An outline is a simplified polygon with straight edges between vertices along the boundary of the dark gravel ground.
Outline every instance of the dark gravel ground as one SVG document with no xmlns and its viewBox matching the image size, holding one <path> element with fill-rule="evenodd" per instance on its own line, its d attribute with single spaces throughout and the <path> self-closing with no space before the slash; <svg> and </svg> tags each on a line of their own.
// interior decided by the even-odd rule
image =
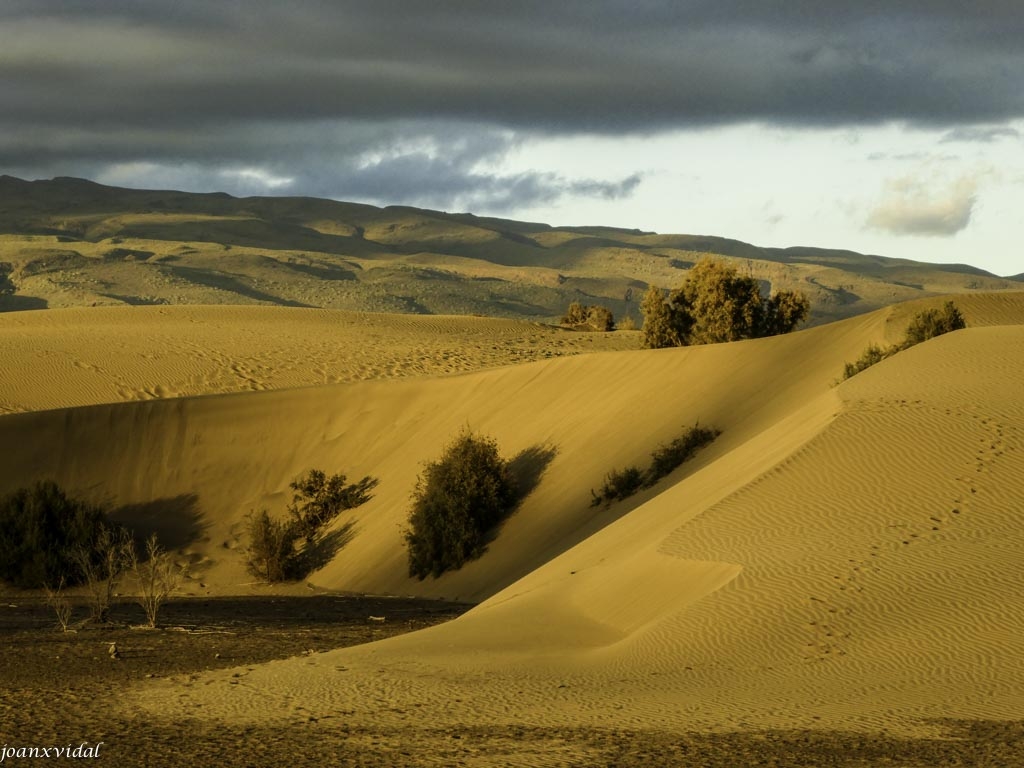
<svg viewBox="0 0 1024 768">
<path fill-rule="evenodd" d="M 944 739 L 914 739 L 824 731 L 769 731 L 706 734 L 575 728 L 477 727 L 438 730 L 429 723 L 401 729 L 366 729 L 314 722 L 288 726 L 240 727 L 202 719 L 162 723 L 123 714 L 117 704 L 118 690 L 149 679 L 249 664 L 375 640 L 445 621 L 468 609 L 467 605 L 429 601 L 331 596 L 179 600 L 166 605 L 159 630 L 130 629 L 128 625 L 142 622 L 141 610 L 131 604 L 116 605 L 111 627 L 80 627 L 76 633 L 60 633 L 48 608 L 36 599 L 0 599 L 0 748 L 102 744 L 98 763 L 122 766 L 190 765 L 195 766 L 520 766 L 701 766 L 707 768 L 759 766 L 833 768 L 966 766 L 1005 768 L 1024 766 L 1024 722 L 946 722 Z M 50 760 L 8 758 L 1 765 L 47 764 Z M 109 658 L 109 643 L 116 642 L 120 659 Z M 386 616 L 386 622 L 369 621 L 369 616 Z"/>
</svg>

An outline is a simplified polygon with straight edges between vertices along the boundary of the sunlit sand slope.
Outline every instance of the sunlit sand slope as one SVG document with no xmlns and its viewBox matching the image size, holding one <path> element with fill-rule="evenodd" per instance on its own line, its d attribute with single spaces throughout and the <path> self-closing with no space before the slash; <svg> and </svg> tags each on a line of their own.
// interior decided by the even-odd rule
<svg viewBox="0 0 1024 768">
<path fill-rule="evenodd" d="M 49 476 L 73 490 L 122 508 L 118 517 L 186 529 L 174 536 L 202 562 L 196 577 L 212 589 L 233 590 L 246 582 L 238 552 L 245 513 L 264 507 L 283 515 L 290 480 L 311 467 L 381 478 L 372 501 L 342 518 L 348 544 L 312 581 L 334 589 L 484 599 L 664 488 L 654 488 L 630 503 L 594 510 L 590 492 L 610 469 L 647 461 L 650 451 L 697 421 L 724 429 L 723 437 L 698 458 L 695 468 L 734 448 L 809 398 L 825 390 L 851 348 L 862 346 L 861 320 L 773 340 L 699 348 L 586 355 L 507 367 L 457 377 L 361 382 L 349 385 L 143 402 L 8 415 L 0 418 L 0 444 L 11 447 L 9 459 L 0 468 L 0 491 Z M 520 457 L 530 494 L 482 559 L 440 579 L 420 582 L 407 578 L 403 534 L 412 488 L 424 462 L 438 456 L 447 442 L 466 426 L 495 437 L 506 455 Z"/>
<path fill-rule="evenodd" d="M 177 716 L 191 712 L 247 720 L 343 717 L 347 724 L 470 723 L 577 723 L 668 728 L 778 726 L 927 730 L 930 717 L 1023 718 L 1024 703 L 1024 529 L 1020 524 L 1024 479 L 1024 327 L 978 327 L 948 335 L 900 354 L 831 390 L 824 379 L 833 362 L 815 364 L 818 355 L 848 356 L 853 326 L 844 325 L 766 342 L 635 356 L 644 381 L 669 382 L 660 361 L 672 359 L 701 410 L 650 404 L 652 395 L 633 383 L 633 395 L 670 422 L 700 410 L 727 431 L 690 472 L 641 499 L 644 503 L 511 584 L 455 623 L 386 642 L 267 665 L 251 671 L 213 674 L 191 686 L 170 683 L 149 688 L 136 702 Z M 605 423 L 605 464 L 628 459 L 630 436 L 648 426 L 639 407 Z M 544 373 L 585 361 L 567 360 L 538 365 L 531 386 L 545 388 Z M 551 461 L 551 485 L 582 485 Z M 592 482 L 578 448 L 571 468 Z M 470 389 L 492 385 L 488 374 L 465 379 Z M 611 369 L 601 372 L 613 399 L 618 384 Z M 509 527 L 495 543 L 494 563 L 505 538 L 518 541 Z M 734 374 L 728 381 L 712 376 L 722 366 Z M 511 382 L 501 391 L 514 400 Z"/>
<path fill-rule="evenodd" d="M 111 402 L 287 388 L 374 379 L 458 373 L 582 352 L 630 349 L 639 345 L 638 332 L 581 333 L 529 322 L 489 318 L 403 315 L 255 306 L 75 307 L 35 312 L 0 313 L 0 414 Z"/>
</svg>

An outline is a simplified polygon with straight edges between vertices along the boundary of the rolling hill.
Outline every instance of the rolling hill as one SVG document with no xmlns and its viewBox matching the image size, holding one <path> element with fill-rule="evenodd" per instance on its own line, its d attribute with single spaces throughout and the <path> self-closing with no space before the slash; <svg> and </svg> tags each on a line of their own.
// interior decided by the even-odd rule
<svg viewBox="0 0 1024 768">
<path fill-rule="evenodd" d="M 607 304 L 618 318 L 640 320 L 639 303 L 646 286 L 677 287 L 688 267 L 706 253 L 732 259 L 772 289 L 801 289 L 812 298 L 812 324 L 820 324 L 899 302 L 941 294 L 1014 289 L 1019 284 L 964 265 L 936 265 L 817 248 L 763 248 L 722 237 L 659 234 L 602 227 L 561 227 L 401 207 L 382 207 L 307 198 L 235 198 L 227 195 L 121 189 L 72 178 L 28 182 L 6 176 L 0 178 L 0 261 L 8 264 L 18 293 L 0 300 L 0 309 L 160 304 L 251 304 L 399 313 L 479 315 L 556 322 L 571 301 Z"/>
</svg>

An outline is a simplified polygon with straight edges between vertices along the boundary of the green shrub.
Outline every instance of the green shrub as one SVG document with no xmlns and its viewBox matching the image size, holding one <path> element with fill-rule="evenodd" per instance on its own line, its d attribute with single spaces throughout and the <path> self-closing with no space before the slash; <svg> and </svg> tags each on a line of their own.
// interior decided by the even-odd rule
<svg viewBox="0 0 1024 768">
<path fill-rule="evenodd" d="M 607 307 L 600 305 L 584 305 L 579 302 L 574 301 L 570 305 L 566 313 L 561 320 L 561 324 L 576 328 L 587 328 L 598 331 L 606 332 L 614 330 L 615 325 L 613 314 Z"/>
<path fill-rule="evenodd" d="M 643 343 L 644 348 L 654 349 L 681 346 L 683 342 L 673 322 L 668 303 L 662 291 L 653 285 L 650 285 L 641 303 Z"/>
<path fill-rule="evenodd" d="M 868 347 L 857 361 L 853 363 L 846 363 L 844 369 L 843 380 L 848 379 L 860 372 L 883 360 L 899 351 L 899 346 L 892 346 L 885 349 L 873 344 Z"/>
<path fill-rule="evenodd" d="M 587 313 L 585 305 L 577 301 L 573 301 L 569 306 L 566 313 L 561 319 L 561 324 L 569 326 L 578 326 L 586 323 Z"/>
<path fill-rule="evenodd" d="M 351 534 L 347 527 L 324 536 L 323 529 L 343 511 L 360 506 L 371 498 L 370 492 L 378 483 L 378 479 L 367 476 L 355 483 L 347 483 L 344 473 L 328 477 L 322 470 L 312 469 L 289 483 L 294 495 L 287 506 L 288 520 L 279 520 L 271 516 L 267 510 L 249 514 L 245 520 L 249 544 L 246 554 L 248 572 L 269 583 L 301 579 L 328 562 Z"/>
<path fill-rule="evenodd" d="M 928 340 L 952 331 L 966 328 L 966 323 L 961 313 L 952 301 L 947 301 L 941 309 L 929 309 L 915 314 L 908 325 L 902 343 L 885 348 L 871 344 L 856 362 L 845 364 L 842 379 L 846 380 L 877 363 L 901 351 Z"/>
<path fill-rule="evenodd" d="M 674 439 L 667 445 L 658 448 L 652 454 L 652 461 L 644 480 L 645 487 L 650 487 L 669 474 L 688 460 L 701 448 L 713 442 L 719 436 L 720 431 L 696 425 L 689 429 L 681 436 Z"/>
<path fill-rule="evenodd" d="M 269 583 L 284 581 L 300 577 L 299 558 L 296 544 L 301 536 L 294 522 L 281 521 L 271 517 L 267 510 L 262 510 L 258 513 L 247 515 L 247 529 L 249 544 L 246 554 L 248 570 L 252 575 Z"/>
<path fill-rule="evenodd" d="M 696 425 L 666 445 L 661 446 L 653 452 L 650 466 L 645 471 L 633 465 L 621 471 L 613 470 L 607 474 L 599 491 L 591 491 L 593 497 L 592 506 L 596 506 L 627 498 L 642 488 L 651 487 L 695 455 L 699 449 L 709 444 L 721 434 L 719 430 L 701 427 Z"/>
<path fill-rule="evenodd" d="M 645 485 L 645 474 L 639 467 L 630 466 L 622 470 L 611 470 L 605 477 L 601 487 L 598 492 L 591 491 L 593 498 L 591 505 L 598 506 L 603 503 L 609 504 L 613 501 L 624 499 L 632 495 Z"/>
<path fill-rule="evenodd" d="M 627 315 L 616 324 L 616 330 L 629 331 L 637 330 L 638 327 L 636 322 L 632 316 Z"/>
<path fill-rule="evenodd" d="M 962 315 L 952 301 L 947 301 L 941 310 L 937 309 L 931 309 L 916 314 L 907 327 L 905 339 L 902 346 L 906 348 L 946 333 L 965 328 L 966 324 Z"/>
<path fill-rule="evenodd" d="M 406 534 L 410 575 L 422 579 L 429 575 L 437 577 L 446 571 L 460 568 L 464 563 L 482 555 L 493 529 L 510 514 L 517 502 L 516 488 L 507 460 L 501 457 L 495 440 L 465 431 L 447 447 L 439 460 L 427 463 L 417 482 L 412 498 L 413 503 L 409 518 L 410 527 Z"/>
<path fill-rule="evenodd" d="M 78 551 L 94 552 L 98 542 L 105 531 L 112 531 L 118 527 L 109 521 L 101 508 L 70 497 L 53 481 L 42 481 L 29 488 L 22 488 L 0 499 L 0 579 L 20 588 L 34 588 L 64 584 L 71 586 L 81 583 L 85 575 L 76 559 Z"/>
<path fill-rule="evenodd" d="M 378 484 L 378 480 L 367 476 L 355 483 L 347 484 L 345 474 L 337 474 L 328 478 L 322 470 L 313 469 L 290 483 L 290 487 L 294 492 L 292 501 L 287 508 L 300 534 L 308 538 L 314 537 L 341 512 L 361 505 L 370 499 L 370 491 Z"/>
</svg>

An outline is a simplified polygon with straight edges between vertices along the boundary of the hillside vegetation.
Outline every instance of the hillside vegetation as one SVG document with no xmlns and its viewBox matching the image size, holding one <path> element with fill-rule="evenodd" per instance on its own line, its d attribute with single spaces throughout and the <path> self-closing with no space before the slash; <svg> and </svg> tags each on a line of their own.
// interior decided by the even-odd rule
<svg viewBox="0 0 1024 768">
<path fill-rule="evenodd" d="M 705 255 L 717 255 L 755 278 L 767 293 L 800 290 L 811 300 L 811 326 L 912 299 L 941 294 L 1019 289 L 1020 283 L 962 265 L 935 265 L 816 248 L 762 248 L 726 238 L 661 234 L 603 227 L 562 227 L 401 207 L 389 208 L 308 198 L 235 198 L 228 195 L 120 189 L 69 178 L 30 182 L 0 176 L 0 275 L 9 273 L 17 292 L 5 296 L 7 282 L 0 276 L 0 310 L 123 304 L 255 304 L 423 314 L 474 314 L 557 323 L 571 303 L 606 306 L 617 320 L 640 322 L 640 303 L 647 287 L 675 288 L 691 267 Z"/>
</svg>

